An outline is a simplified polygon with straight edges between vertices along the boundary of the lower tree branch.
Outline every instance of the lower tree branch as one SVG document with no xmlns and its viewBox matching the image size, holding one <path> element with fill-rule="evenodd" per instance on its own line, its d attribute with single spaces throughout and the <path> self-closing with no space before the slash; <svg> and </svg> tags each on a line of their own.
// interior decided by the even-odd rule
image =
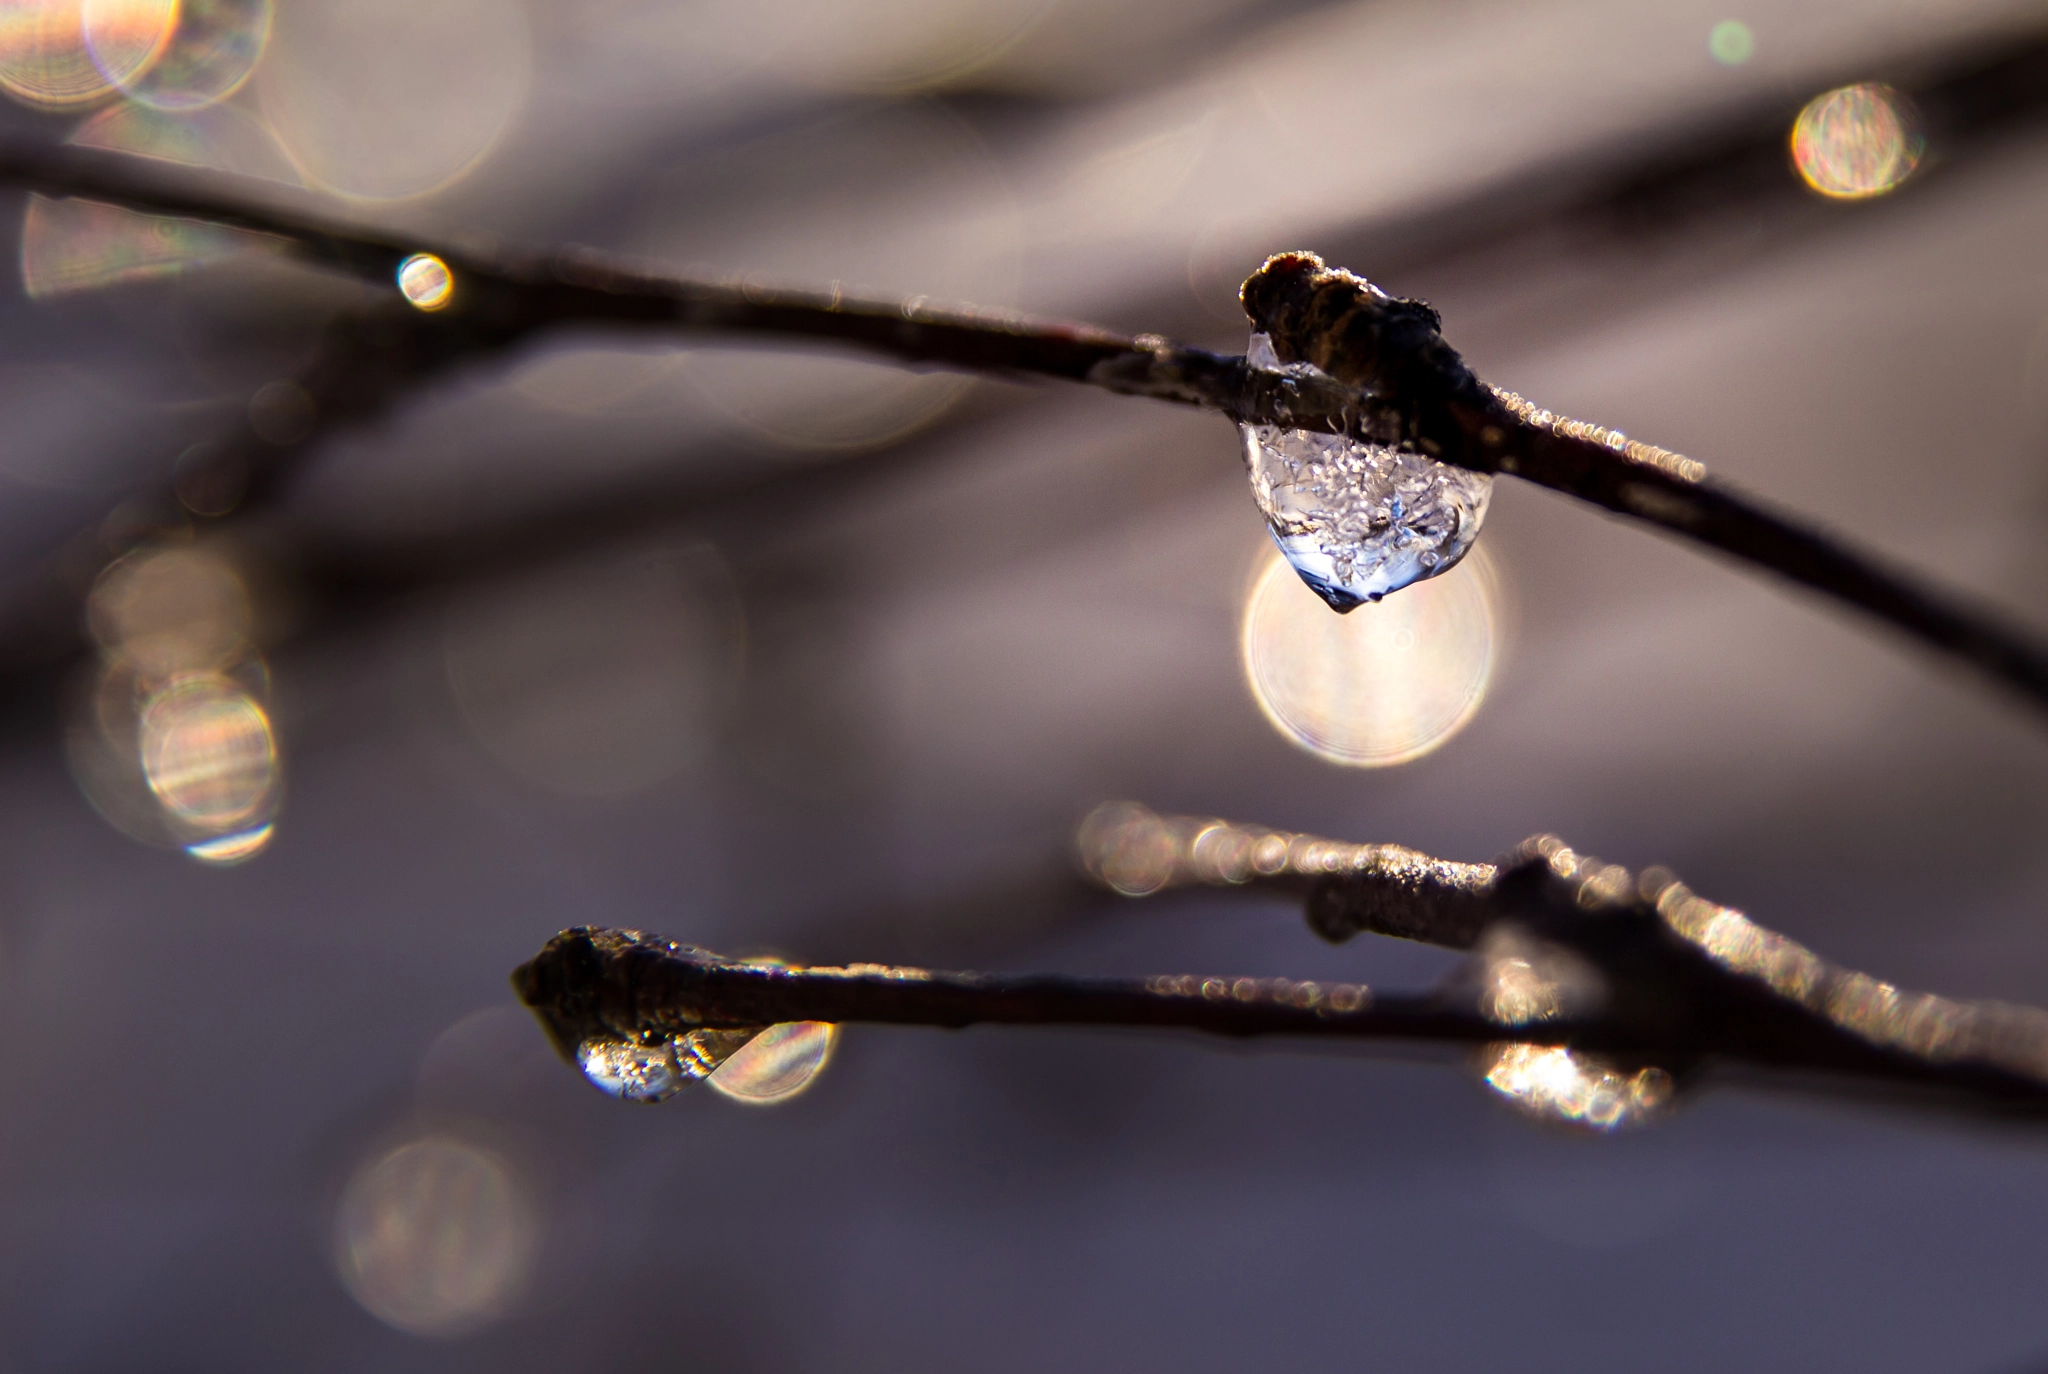
<svg viewBox="0 0 2048 1374">
<path fill-rule="evenodd" d="M 1395 845 L 1356 844 L 1201 817 L 1162 817 L 1130 802 L 1099 807 L 1076 838 L 1082 867 L 1100 882 L 1133 896 L 1188 885 L 1272 888 L 1302 896 L 1310 927 L 1335 943 L 1371 932 L 1477 953 L 1460 995 L 1496 996 L 1501 961 L 1558 962 L 1551 1015 L 1573 1004 L 1638 1052 L 1946 1084 L 1997 1098 L 2048 1096 L 2048 1011 L 1998 1002 L 1962 1001 L 1907 991 L 1826 961 L 1799 943 L 1696 895 L 1668 871 L 1652 867 L 1641 874 L 1577 853 L 1553 836 L 1533 836 L 1494 865 L 1444 861 Z"/>
<path fill-rule="evenodd" d="M 870 964 L 835 967 L 785 967 L 732 960 L 643 932 L 580 928 L 564 932 L 514 975 L 514 984 L 566 1054 L 592 1039 L 648 1040 L 708 1028 L 745 1028 L 792 1021 L 866 1022 L 959 1028 L 977 1024 L 1146 1026 L 1188 1028 L 1229 1035 L 1288 1033 L 1469 1041 L 1500 1039 L 1498 1028 L 1427 996 L 1377 996 L 1361 986 L 1275 979 L 1168 977 L 1130 980 L 954 973 Z"/>
<path fill-rule="evenodd" d="M 1091 873 L 1129 893 L 1187 883 L 1272 886 L 1305 894 L 1311 924 L 1328 939 L 1370 930 L 1470 950 L 1472 955 L 1444 985 L 1426 994 L 1381 994 L 1356 985 L 1208 976 L 1113 980 L 955 973 L 864 964 L 810 969 L 736 961 L 642 932 L 581 928 L 563 932 L 512 976 L 515 987 L 571 1061 L 591 1045 L 660 1045 L 704 1031 L 743 1030 L 792 1021 L 869 1022 L 957 1028 L 977 1024 L 1069 1024 L 1182 1028 L 1235 1036 L 1284 1035 L 1471 1045 L 1518 1043 L 1557 1046 L 1601 1064 L 1653 1067 L 1681 1084 L 1718 1064 L 1850 1082 L 1889 1096 L 1932 1097 L 1978 1110 L 2048 1117 L 2048 1010 L 1911 993 L 1825 961 L 1803 946 L 1693 893 L 1666 871 L 1629 872 L 1539 835 L 1494 865 L 1450 863 L 1395 846 L 1351 844 L 1201 818 L 1159 817 L 1130 805 L 1098 811 L 1081 833 L 1082 860 Z"/>
</svg>

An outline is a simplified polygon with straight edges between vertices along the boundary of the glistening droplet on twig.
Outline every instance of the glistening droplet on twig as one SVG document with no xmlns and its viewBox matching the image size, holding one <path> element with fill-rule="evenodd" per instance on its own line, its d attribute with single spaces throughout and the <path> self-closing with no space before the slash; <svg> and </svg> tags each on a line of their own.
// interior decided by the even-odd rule
<svg viewBox="0 0 2048 1374">
<path fill-rule="evenodd" d="M 599 1089 L 622 1100 L 653 1103 L 666 1100 L 688 1084 L 706 1077 L 760 1033 L 761 1028 L 700 1029 L 670 1038 L 635 1041 L 608 1038 L 586 1040 L 576 1048 L 577 1063 L 587 1079 Z"/>
<path fill-rule="evenodd" d="M 1279 547 L 1303 580 L 1339 613 L 1448 570 L 1462 558 L 1476 539 L 1491 495 L 1492 477 L 1396 449 L 1311 430 L 1241 423 L 1244 454 L 1254 495 Z M 1259 367 L 1312 374 L 1317 370 L 1308 364 L 1281 365 L 1266 334 L 1253 333 L 1246 360 Z"/>
</svg>

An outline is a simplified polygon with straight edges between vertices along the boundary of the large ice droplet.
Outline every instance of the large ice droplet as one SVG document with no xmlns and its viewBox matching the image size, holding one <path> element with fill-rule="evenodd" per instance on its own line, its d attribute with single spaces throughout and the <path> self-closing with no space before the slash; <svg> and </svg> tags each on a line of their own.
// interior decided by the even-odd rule
<svg viewBox="0 0 2048 1374">
<path fill-rule="evenodd" d="M 1336 610 L 1342 612 L 1448 570 L 1472 547 L 1490 499 L 1493 478 L 1414 454 L 1313 431 L 1245 424 L 1240 427 L 1253 492 L 1279 547 L 1304 581 Z M 1280 365 L 1266 334 L 1252 334 L 1247 360 L 1260 367 L 1314 372 L 1308 364 Z"/>
</svg>

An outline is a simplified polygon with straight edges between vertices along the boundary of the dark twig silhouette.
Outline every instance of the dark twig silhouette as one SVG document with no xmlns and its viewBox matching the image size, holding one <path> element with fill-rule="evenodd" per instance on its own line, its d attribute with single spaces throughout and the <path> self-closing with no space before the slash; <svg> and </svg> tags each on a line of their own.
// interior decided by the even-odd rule
<svg viewBox="0 0 2048 1374">
<path fill-rule="evenodd" d="M 1829 1079 L 1887 1095 L 2032 1117 L 2048 1114 L 2048 1010 L 1914 994 L 1827 962 L 1797 943 L 1696 895 L 1659 868 L 1636 875 L 1539 835 L 1493 865 L 1446 862 L 1394 845 L 1352 844 L 1202 818 L 1163 818 L 1130 804 L 1098 811 L 1081 832 L 1082 862 L 1101 882 L 1134 895 L 1178 884 L 1275 885 L 1303 894 L 1311 927 L 1333 941 L 1370 931 L 1474 952 L 1461 970 L 1434 992 L 1386 995 L 1356 985 L 1189 975 L 1130 980 L 950 973 L 870 965 L 807 969 L 736 961 L 640 932 L 583 928 L 562 932 L 512 978 L 567 1058 L 592 1044 L 656 1045 L 700 1031 L 741 1030 L 790 1021 L 872 1022 L 957 1027 L 983 1023 L 1179 1027 L 1235 1036 L 1285 1035 L 1466 1044 L 1521 1043 L 1562 1047 L 1602 1065 L 1649 1066 L 1680 1084 L 1720 1065 Z"/>
<path fill-rule="evenodd" d="M 1326 432 L 1403 448 L 1476 471 L 1509 473 L 1698 542 L 1851 604 L 2048 707 L 2048 649 L 1980 607 L 1930 589 L 1708 477 L 1702 464 L 1540 408 L 1482 383 L 1445 341 L 1427 304 L 1393 298 L 1308 254 L 1280 254 L 1245 284 L 1246 311 L 1291 368 L 1260 369 L 1237 357 L 1104 330 L 903 301 L 669 276 L 581 250 L 522 255 L 423 243 L 349 225 L 242 181 L 90 149 L 0 149 L 0 182 L 216 222 L 280 238 L 304 258 L 385 283 L 412 252 L 435 252 L 454 272 L 455 295 L 445 310 L 344 319 L 303 389 L 329 420 L 361 419 L 442 369 L 560 325 L 759 335 L 869 349 L 913 365 L 1057 378 L 1218 411 L 1239 421 Z M 184 481 L 205 495 L 188 503 L 205 515 L 271 491 L 283 470 L 280 443 L 236 430 L 209 466 Z M 379 368 L 343 365 L 369 333 L 390 341 Z"/>
</svg>

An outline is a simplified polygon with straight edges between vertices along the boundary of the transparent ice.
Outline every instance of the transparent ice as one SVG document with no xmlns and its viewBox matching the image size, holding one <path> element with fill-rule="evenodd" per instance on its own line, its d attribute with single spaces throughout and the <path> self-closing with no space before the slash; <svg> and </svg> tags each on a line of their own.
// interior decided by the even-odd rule
<svg viewBox="0 0 2048 1374">
<path fill-rule="evenodd" d="M 1491 495 L 1492 477 L 1393 449 L 1314 431 L 1245 424 L 1240 427 L 1253 492 L 1280 549 L 1305 582 L 1339 613 L 1450 569 L 1467 553 L 1477 535 Z M 1261 367 L 1313 371 L 1307 364 L 1280 365 L 1266 334 L 1252 334 L 1247 360 Z"/>
<path fill-rule="evenodd" d="M 648 1043 L 608 1038 L 587 1040 L 577 1047 L 577 1063 L 588 1080 L 606 1093 L 626 1101 L 659 1102 L 671 1097 L 689 1083 L 704 1078 L 759 1033 L 759 1029 L 699 1029 L 674 1038 Z"/>
</svg>

